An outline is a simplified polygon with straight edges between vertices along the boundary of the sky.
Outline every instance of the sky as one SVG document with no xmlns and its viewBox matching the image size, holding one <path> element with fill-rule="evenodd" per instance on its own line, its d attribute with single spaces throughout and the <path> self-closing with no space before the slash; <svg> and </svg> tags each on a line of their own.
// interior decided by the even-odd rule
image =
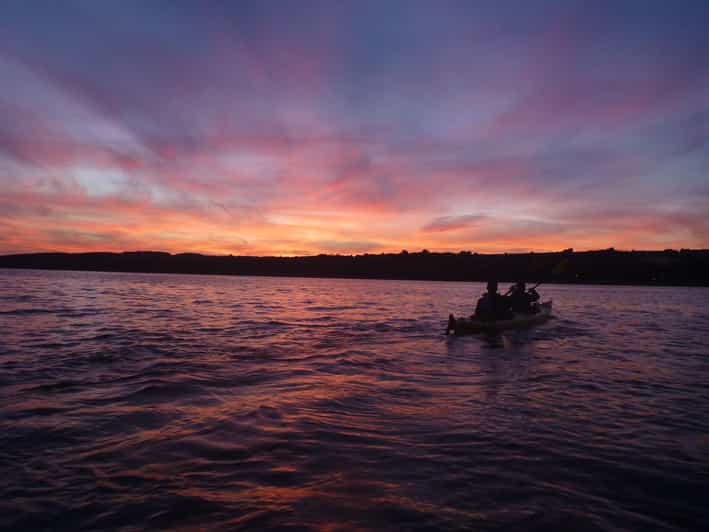
<svg viewBox="0 0 709 532">
<path fill-rule="evenodd" d="M 290 255 L 397 252 L 401 250 L 508 252 L 606 248 L 629 249 L 709 248 L 709 1 L 433 1 L 266 1 L 6 0 L 0 3 L 0 252 L 153 250 L 243 255 Z"/>
</svg>

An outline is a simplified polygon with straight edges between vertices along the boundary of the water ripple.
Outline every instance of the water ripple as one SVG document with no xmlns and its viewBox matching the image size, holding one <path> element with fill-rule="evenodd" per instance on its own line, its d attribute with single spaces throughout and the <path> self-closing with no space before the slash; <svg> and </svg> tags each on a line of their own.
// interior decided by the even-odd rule
<svg viewBox="0 0 709 532">
<path fill-rule="evenodd" d="M 496 336 L 453 338 L 442 335 L 448 313 L 467 314 L 482 287 L 475 284 L 23 271 L 0 271 L 0 456 L 0 527 L 17 530 L 142 529 L 224 529 L 668 530 L 709 529 L 704 492 L 709 488 L 709 309 L 709 289 L 690 289 L 546 286 L 543 294 L 554 298 L 557 318 L 538 328 Z"/>
</svg>

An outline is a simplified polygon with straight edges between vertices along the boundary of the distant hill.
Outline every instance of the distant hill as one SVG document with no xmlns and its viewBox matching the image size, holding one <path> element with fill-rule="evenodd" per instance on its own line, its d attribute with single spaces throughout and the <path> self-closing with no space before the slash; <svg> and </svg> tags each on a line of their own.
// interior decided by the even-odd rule
<svg viewBox="0 0 709 532">
<path fill-rule="evenodd" d="M 160 252 L 90 253 L 43 253 L 0 256 L 0 268 L 18 268 L 163 273 L 290 276 L 435 280 L 452 281 L 484 281 L 490 278 L 506 281 L 522 279 L 532 282 L 637 284 L 650 285 L 692 285 L 709 286 L 709 250 L 619 251 L 611 249 L 596 251 L 575 252 L 571 249 L 560 252 L 499 254 L 411 252 L 393 254 L 327 255 L 292 257 L 212 256 L 189 253 L 175 254 Z"/>
</svg>

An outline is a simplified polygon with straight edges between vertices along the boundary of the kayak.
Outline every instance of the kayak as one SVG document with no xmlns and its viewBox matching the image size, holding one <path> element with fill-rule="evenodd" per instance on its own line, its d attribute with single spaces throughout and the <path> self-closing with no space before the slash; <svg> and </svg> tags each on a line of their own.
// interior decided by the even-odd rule
<svg viewBox="0 0 709 532">
<path fill-rule="evenodd" d="M 531 314 L 514 314 L 512 319 L 489 321 L 476 319 L 473 315 L 469 318 L 456 318 L 451 314 L 449 318 L 448 329 L 447 327 L 446 334 L 452 333 L 456 335 L 470 334 L 482 332 L 497 332 L 512 329 L 524 328 L 545 322 L 551 317 L 552 300 L 542 303 L 537 306 L 538 312 Z"/>
</svg>

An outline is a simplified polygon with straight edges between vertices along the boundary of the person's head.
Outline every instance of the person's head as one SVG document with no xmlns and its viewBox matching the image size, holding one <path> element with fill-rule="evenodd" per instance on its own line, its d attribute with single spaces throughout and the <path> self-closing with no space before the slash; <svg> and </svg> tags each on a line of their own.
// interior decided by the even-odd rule
<svg viewBox="0 0 709 532">
<path fill-rule="evenodd" d="M 516 290 L 524 292 L 526 289 L 526 283 L 523 281 L 518 281 L 515 286 L 516 288 Z"/>
<path fill-rule="evenodd" d="M 497 293 L 498 287 L 498 282 L 495 280 L 491 280 L 487 282 L 487 292 L 492 294 Z"/>
</svg>

